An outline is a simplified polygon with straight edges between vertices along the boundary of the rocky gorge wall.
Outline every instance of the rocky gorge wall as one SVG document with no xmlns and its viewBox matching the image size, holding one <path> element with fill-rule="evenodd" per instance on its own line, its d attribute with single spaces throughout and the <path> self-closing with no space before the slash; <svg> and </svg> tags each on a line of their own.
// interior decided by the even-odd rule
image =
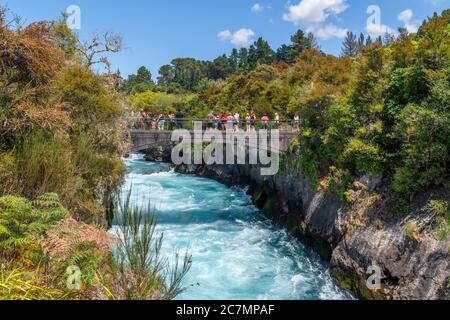
<svg viewBox="0 0 450 320">
<path fill-rule="evenodd" d="M 256 206 L 263 210 L 270 219 L 286 228 L 291 234 L 300 238 L 331 263 L 331 271 L 340 286 L 366 299 L 448 299 L 450 272 L 449 266 L 450 248 L 449 240 L 439 241 L 432 235 L 433 223 L 433 215 L 422 209 L 431 198 L 450 200 L 450 193 L 448 189 L 431 190 L 417 197 L 412 203 L 410 215 L 402 215 L 394 212 L 388 184 L 380 178 L 368 176 L 360 177 L 353 185 L 352 195 L 354 199 L 351 204 L 341 201 L 336 192 L 323 191 L 315 185 L 310 177 L 305 176 L 288 164 L 284 170 L 275 176 L 260 176 L 260 167 L 247 165 L 183 165 L 175 167 L 177 172 L 211 178 L 230 186 L 247 186 Z M 370 276 L 369 269 L 373 266 L 379 267 L 381 279 L 381 290 L 371 290 L 367 289 L 367 280 Z M 417 227 L 411 235 L 410 225 Z"/>
</svg>

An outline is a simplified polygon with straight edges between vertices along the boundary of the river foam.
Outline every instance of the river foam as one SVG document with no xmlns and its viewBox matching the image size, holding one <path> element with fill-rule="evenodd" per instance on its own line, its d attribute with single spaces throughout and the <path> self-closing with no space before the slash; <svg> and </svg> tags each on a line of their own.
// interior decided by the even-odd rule
<svg viewBox="0 0 450 320">
<path fill-rule="evenodd" d="M 287 234 L 284 230 L 274 225 L 263 216 L 243 190 L 238 188 L 230 188 L 211 180 L 171 172 L 168 165 L 144 162 L 141 156 L 133 155 L 125 161 L 129 171 L 122 191 L 125 196 L 132 189 L 131 202 L 146 206 L 149 200 L 155 210 L 158 221 L 157 231 L 164 233 L 164 254 L 173 254 L 177 249 L 184 250 L 188 249 L 193 258 L 193 266 L 183 283 L 190 288 L 179 298 L 184 299 L 273 299 L 308 300 L 331 299 L 351 299 L 350 295 L 337 287 L 330 276 L 326 264 L 300 242 Z"/>
</svg>

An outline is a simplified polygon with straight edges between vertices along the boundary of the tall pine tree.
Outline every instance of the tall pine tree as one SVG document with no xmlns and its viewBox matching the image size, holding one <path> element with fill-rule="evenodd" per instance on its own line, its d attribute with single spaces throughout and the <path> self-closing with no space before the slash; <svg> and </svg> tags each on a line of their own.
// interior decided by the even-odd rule
<svg viewBox="0 0 450 320">
<path fill-rule="evenodd" d="M 343 43 L 343 46 L 341 56 L 344 57 L 355 57 L 358 55 L 359 51 L 359 46 L 357 40 L 357 36 L 352 32 L 347 32 L 347 34 L 346 38 Z"/>
<path fill-rule="evenodd" d="M 291 38 L 292 45 L 282 45 L 277 51 L 277 59 L 288 63 L 293 63 L 296 57 L 301 54 L 304 50 L 309 49 L 309 50 L 314 49 L 319 50 L 320 48 L 318 44 L 316 39 L 312 33 L 305 34 L 302 30 L 298 30 Z"/>
<path fill-rule="evenodd" d="M 362 33 L 360 33 L 360 35 L 358 39 L 358 53 L 361 53 L 365 45 L 365 40 L 366 42 L 365 35 Z"/>
</svg>

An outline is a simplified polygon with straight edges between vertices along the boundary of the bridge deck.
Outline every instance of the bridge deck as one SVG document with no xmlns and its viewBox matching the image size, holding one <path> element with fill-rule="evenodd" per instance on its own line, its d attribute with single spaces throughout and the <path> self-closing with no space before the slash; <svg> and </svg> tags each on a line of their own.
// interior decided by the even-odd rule
<svg viewBox="0 0 450 320">
<path fill-rule="evenodd" d="M 131 136 L 134 152 L 142 151 L 153 146 L 168 146 L 174 144 L 172 140 L 172 135 L 175 131 L 163 130 L 165 131 L 147 130 L 131 130 Z M 298 135 L 298 131 L 288 130 L 278 130 L 279 142 L 279 147 L 277 151 L 284 152 L 288 150 L 290 144 Z M 252 139 L 246 138 L 246 145 L 250 147 L 260 149 L 259 139 Z M 189 131 L 191 135 L 191 143 L 203 142 L 203 136 L 200 141 L 194 134 L 194 131 Z M 234 135 L 244 137 L 251 136 L 251 133 L 244 131 L 239 131 L 237 132 L 233 132 Z M 222 134 L 224 143 L 228 142 L 226 138 L 227 131 L 220 131 Z M 269 149 L 270 151 L 271 130 L 267 131 Z M 209 131 L 204 130 L 202 136 Z M 252 134 L 258 135 L 258 131 Z"/>
</svg>

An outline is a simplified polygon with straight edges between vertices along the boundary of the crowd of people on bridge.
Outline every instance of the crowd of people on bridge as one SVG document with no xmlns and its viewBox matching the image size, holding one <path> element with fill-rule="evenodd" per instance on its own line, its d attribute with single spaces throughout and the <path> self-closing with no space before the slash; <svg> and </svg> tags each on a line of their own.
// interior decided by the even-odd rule
<svg viewBox="0 0 450 320">
<path fill-rule="evenodd" d="M 202 121 L 206 130 L 211 130 L 215 129 L 220 130 L 229 130 L 238 131 L 242 129 L 249 131 L 256 130 L 257 127 L 264 130 L 273 129 L 279 129 L 287 125 L 295 130 L 300 130 L 300 118 L 297 113 L 292 120 L 286 121 L 281 121 L 279 112 L 275 112 L 273 120 L 270 118 L 268 114 L 264 113 L 261 117 L 257 116 L 256 112 L 252 110 L 243 117 L 238 112 L 232 113 L 225 113 L 219 114 L 214 112 L 210 112 L 205 119 L 193 120 L 192 121 Z M 142 130 L 155 130 L 162 131 L 167 130 L 171 131 L 177 129 L 184 129 L 187 121 L 183 113 L 179 109 L 176 113 L 170 112 L 167 116 L 161 113 L 152 114 L 141 109 L 139 116 L 140 120 L 139 128 Z"/>
<path fill-rule="evenodd" d="M 141 110 L 139 114 L 140 128 L 142 130 L 146 130 L 148 129 L 161 131 L 166 130 L 183 129 L 185 120 L 184 115 L 181 111 L 177 111 L 177 113 L 170 112 L 166 117 L 162 112 L 154 114 Z"/>
</svg>

